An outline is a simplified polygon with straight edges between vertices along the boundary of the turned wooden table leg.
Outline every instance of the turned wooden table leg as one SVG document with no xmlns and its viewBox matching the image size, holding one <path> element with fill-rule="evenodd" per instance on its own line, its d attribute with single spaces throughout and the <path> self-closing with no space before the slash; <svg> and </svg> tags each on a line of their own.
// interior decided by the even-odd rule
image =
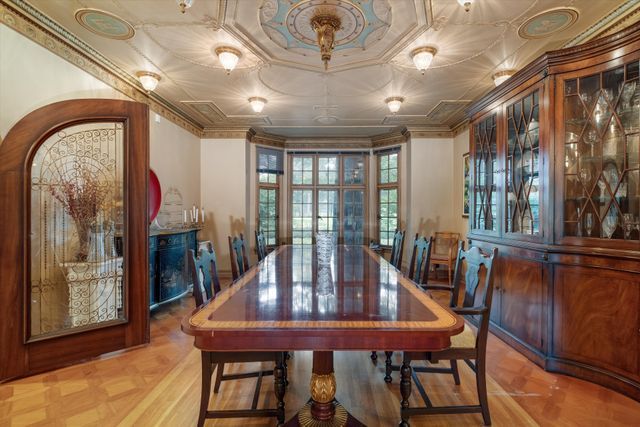
<svg viewBox="0 0 640 427">
<path fill-rule="evenodd" d="M 320 421 L 328 421 L 333 419 L 335 414 L 335 406 L 333 402 L 336 391 L 336 382 L 334 374 L 333 361 L 333 352 L 313 352 L 313 367 L 310 384 L 311 400 L 311 414 L 314 419 Z"/>
<path fill-rule="evenodd" d="M 409 398 L 411 394 L 411 376 L 412 376 L 410 364 L 410 359 L 406 352 L 403 356 L 403 361 L 402 366 L 400 372 L 401 373 L 400 390 L 402 398 L 401 403 L 401 418 L 400 427 L 409 427 L 409 417 L 406 410 L 409 408 Z"/>
<path fill-rule="evenodd" d="M 285 421 L 285 410 L 284 397 L 286 389 L 286 380 L 284 362 L 284 353 L 279 353 L 274 370 L 274 374 L 275 390 L 277 401 L 277 409 L 278 413 L 277 417 L 278 421 L 278 425 L 283 425 Z"/>
</svg>

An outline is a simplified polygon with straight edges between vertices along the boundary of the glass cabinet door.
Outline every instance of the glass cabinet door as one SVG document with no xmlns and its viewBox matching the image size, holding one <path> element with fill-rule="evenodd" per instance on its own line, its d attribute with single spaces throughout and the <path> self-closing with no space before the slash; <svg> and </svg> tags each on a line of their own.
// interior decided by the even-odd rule
<svg viewBox="0 0 640 427">
<path fill-rule="evenodd" d="M 497 144 L 497 115 L 493 114 L 474 125 L 473 133 L 474 143 L 473 164 L 474 168 L 473 181 L 474 195 L 472 229 L 498 232 L 498 206 L 497 185 L 499 172 L 498 167 Z"/>
<path fill-rule="evenodd" d="M 639 164 L 640 126 L 640 88 L 638 84 L 639 62 L 634 62 L 596 74 L 564 80 L 563 90 L 564 150 L 564 199 L 563 236 L 610 239 L 639 240 L 638 228 L 640 207 Z"/>
<path fill-rule="evenodd" d="M 505 225 L 507 233 L 518 233 L 528 235 L 538 235 L 540 231 L 539 193 L 540 181 L 539 159 L 540 155 L 539 132 L 539 89 L 508 106 L 506 110 L 507 129 L 506 150 L 506 204 Z"/>
</svg>

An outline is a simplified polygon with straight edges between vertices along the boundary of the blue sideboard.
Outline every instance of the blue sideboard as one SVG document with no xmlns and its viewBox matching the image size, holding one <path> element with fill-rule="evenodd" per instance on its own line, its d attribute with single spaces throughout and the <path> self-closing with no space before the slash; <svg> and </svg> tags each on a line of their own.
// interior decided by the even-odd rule
<svg viewBox="0 0 640 427">
<path fill-rule="evenodd" d="M 153 309 L 162 304 L 181 297 L 189 291 L 192 285 L 191 274 L 188 268 L 187 255 L 187 249 L 197 250 L 197 228 L 187 229 L 155 230 L 150 231 L 149 242 L 149 275 L 150 297 L 150 308 Z"/>
</svg>

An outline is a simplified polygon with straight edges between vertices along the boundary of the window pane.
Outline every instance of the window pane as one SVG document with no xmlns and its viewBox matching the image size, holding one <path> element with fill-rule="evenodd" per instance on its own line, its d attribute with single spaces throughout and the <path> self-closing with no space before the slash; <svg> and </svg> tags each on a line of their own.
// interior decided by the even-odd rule
<svg viewBox="0 0 640 427">
<path fill-rule="evenodd" d="M 364 183 L 364 156 L 360 155 L 361 156 L 350 156 L 344 158 L 344 184 L 352 185 Z"/>
<path fill-rule="evenodd" d="M 260 188 L 258 196 L 258 223 L 260 228 L 258 231 L 265 233 L 265 239 L 267 235 L 274 236 L 270 239 L 267 239 L 267 245 L 275 245 L 275 243 L 277 232 L 277 190 L 270 188 Z"/>
<path fill-rule="evenodd" d="M 313 190 L 293 190 L 292 195 L 292 242 L 295 244 L 312 244 L 313 226 Z"/>
</svg>

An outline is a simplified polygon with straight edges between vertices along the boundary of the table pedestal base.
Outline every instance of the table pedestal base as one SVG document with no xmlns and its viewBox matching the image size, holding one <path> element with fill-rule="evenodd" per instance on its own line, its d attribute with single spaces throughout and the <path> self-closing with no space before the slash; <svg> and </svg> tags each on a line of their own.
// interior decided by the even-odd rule
<svg viewBox="0 0 640 427">
<path fill-rule="evenodd" d="M 310 390 L 311 398 L 305 406 L 290 420 L 285 425 L 285 427 L 363 427 L 365 425 L 349 414 L 343 406 L 335 400 L 336 384 L 333 369 L 333 352 L 329 351 L 315 351 L 313 354 L 313 369 L 310 384 Z"/>
</svg>

